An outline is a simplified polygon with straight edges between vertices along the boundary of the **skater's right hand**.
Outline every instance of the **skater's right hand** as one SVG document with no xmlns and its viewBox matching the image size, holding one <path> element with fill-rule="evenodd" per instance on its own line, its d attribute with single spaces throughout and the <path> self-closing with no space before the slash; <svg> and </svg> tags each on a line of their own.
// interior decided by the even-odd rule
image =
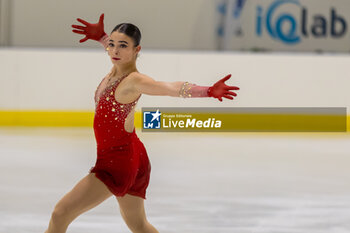
<svg viewBox="0 0 350 233">
<path fill-rule="evenodd" d="M 100 18 L 98 23 L 94 24 L 89 23 L 84 20 L 77 18 L 78 21 L 85 25 L 85 28 L 84 26 L 76 25 L 72 25 L 72 27 L 80 30 L 71 30 L 75 33 L 85 35 L 85 38 L 82 39 L 78 42 L 82 43 L 89 39 L 100 41 L 103 37 L 107 35 L 104 30 L 104 24 L 103 22 L 104 18 L 104 14 L 101 14 Z"/>
</svg>

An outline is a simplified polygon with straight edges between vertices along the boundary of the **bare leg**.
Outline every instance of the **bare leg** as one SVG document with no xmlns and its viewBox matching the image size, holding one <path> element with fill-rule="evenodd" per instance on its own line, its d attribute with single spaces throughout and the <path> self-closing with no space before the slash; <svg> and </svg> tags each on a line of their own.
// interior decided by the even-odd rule
<svg viewBox="0 0 350 233">
<path fill-rule="evenodd" d="M 123 197 L 117 197 L 118 203 L 119 201 L 120 211 L 122 216 L 125 222 L 129 228 L 133 233 L 160 233 L 147 221 L 144 206 L 144 199 L 137 196 L 127 194 Z"/>
<path fill-rule="evenodd" d="M 69 224 L 77 217 L 81 214 L 87 211 L 101 203 L 112 195 L 112 194 L 103 182 L 96 178 L 95 174 L 90 173 L 78 182 L 73 189 L 64 196 L 56 205 L 52 214 L 50 221 L 49 226 L 45 233 L 65 233 L 67 229 Z"/>
</svg>

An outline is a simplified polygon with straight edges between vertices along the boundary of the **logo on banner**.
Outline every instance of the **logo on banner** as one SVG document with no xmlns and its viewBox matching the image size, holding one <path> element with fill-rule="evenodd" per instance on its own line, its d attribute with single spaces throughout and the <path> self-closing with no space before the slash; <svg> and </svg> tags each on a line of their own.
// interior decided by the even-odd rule
<svg viewBox="0 0 350 233">
<path fill-rule="evenodd" d="M 245 4 L 246 0 L 233 0 L 235 1 L 232 7 L 234 8 L 230 9 L 227 9 L 229 4 L 226 2 L 224 2 L 218 5 L 217 9 L 220 14 L 224 16 L 226 16 L 227 12 L 233 17 L 229 19 L 236 23 L 236 25 L 233 25 L 233 34 L 237 35 L 241 35 L 243 33 L 242 30 L 242 26 L 240 20 L 241 15 Z M 217 34 L 222 37 L 225 33 L 224 30 L 224 26 L 222 22 L 217 29 Z"/>
<path fill-rule="evenodd" d="M 259 5 L 257 6 L 256 33 L 258 36 L 262 36 L 263 30 L 265 28 L 267 32 L 273 39 L 278 40 L 286 44 L 292 45 L 300 43 L 303 38 L 313 37 L 314 38 L 326 38 L 329 36 L 333 38 L 340 38 L 346 35 L 347 29 L 347 21 L 341 16 L 337 12 L 335 8 L 331 8 L 329 17 L 319 14 L 315 15 L 311 18 L 309 15 L 307 8 L 301 6 L 298 0 L 276 0 L 264 11 L 263 7 Z M 289 13 L 278 11 L 281 7 L 288 4 L 300 8 L 301 12 L 300 13 L 301 17 L 299 18 Z M 311 25 L 307 23 L 311 21 Z"/>
<path fill-rule="evenodd" d="M 143 114 L 143 128 L 146 129 L 157 129 L 161 128 L 161 111 L 160 113 L 158 108 L 156 112 L 149 111 L 145 111 Z"/>
</svg>

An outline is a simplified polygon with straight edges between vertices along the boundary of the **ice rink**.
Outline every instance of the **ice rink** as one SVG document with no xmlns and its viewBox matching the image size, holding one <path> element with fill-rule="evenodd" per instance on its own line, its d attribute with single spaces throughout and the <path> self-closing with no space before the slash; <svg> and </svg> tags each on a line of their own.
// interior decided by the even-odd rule
<svg viewBox="0 0 350 233">
<path fill-rule="evenodd" d="M 152 166 L 151 178 L 145 206 L 149 222 L 162 233 L 350 233 L 350 135 L 343 133 L 318 134 L 314 133 L 192 133 L 148 133 L 137 130 L 137 134 L 146 147 Z M 84 176 L 95 163 L 96 144 L 92 128 L 10 128 L 2 127 L 0 131 L 0 190 L 0 233 L 43 233 L 47 227 L 54 204 Z M 117 200 L 113 196 L 100 205 L 78 217 L 68 228 L 68 233 L 123 233 L 130 232 L 120 215 Z"/>
</svg>

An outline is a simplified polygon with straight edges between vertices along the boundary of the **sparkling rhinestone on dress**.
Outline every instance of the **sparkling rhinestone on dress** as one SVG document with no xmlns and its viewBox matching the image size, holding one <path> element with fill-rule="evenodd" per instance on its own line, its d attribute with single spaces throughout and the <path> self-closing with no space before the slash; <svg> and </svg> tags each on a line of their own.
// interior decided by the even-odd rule
<svg viewBox="0 0 350 233">
<path fill-rule="evenodd" d="M 115 108 L 112 108 L 112 111 L 115 112 Z"/>
<path fill-rule="evenodd" d="M 106 100 L 109 101 L 109 97 L 107 97 Z"/>
</svg>

